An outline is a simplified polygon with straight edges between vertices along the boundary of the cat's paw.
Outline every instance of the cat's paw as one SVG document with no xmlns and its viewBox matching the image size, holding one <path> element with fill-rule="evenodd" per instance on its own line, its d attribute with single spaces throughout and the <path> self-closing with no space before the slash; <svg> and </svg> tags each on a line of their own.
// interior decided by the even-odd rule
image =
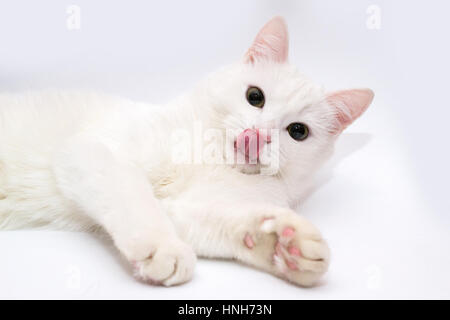
<svg viewBox="0 0 450 320">
<path fill-rule="evenodd" d="M 134 275 L 141 280 L 151 284 L 169 286 L 180 284 L 188 281 L 192 278 L 196 260 L 196 256 L 192 249 L 192 248 L 180 241 L 176 241 L 171 243 L 167 243 L 159 246 L 145 259 L 137 261 L 131 261 L 134 268 Z"/>
<path fill-rule="evenodd" d="M 250 250 L 252 254 L 259 255 L 258 259 L 254 260 L 259 266 L 279 276 L 302 286 L 313 286 L 321 276 L 327 271 L 329 263 L 329 248 L 317 229 L 303 217 L 299 216 L 292 212 L 287 213 L 274 216 L 268 216 L 258 220 L 255 226 L 245 234 L 243 241 L 244 245 Z"/>
</svg>

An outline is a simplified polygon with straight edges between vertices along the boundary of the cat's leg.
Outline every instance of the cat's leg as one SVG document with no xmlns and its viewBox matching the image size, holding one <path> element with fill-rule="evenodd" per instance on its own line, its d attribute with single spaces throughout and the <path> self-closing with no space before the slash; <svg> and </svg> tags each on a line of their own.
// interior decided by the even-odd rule
<svg viewBox="0 0 450 320">
<path fill-rule="evenodd" d="M 103 227 L 111 236 L 118 249 L 134 266 L 136 275 L 145 281 L 167 285 L 172 285 L 189 281 L 193 274 L 196 257 L 191 247 L 179 239 L 172 223 L 162 209 L 159 202 L 154 196 L 151 186 L 146 179 L 145 173 L 131 163 L 117 159 L 107 147 L 100 143 L 82 142 L 76 142 L 69 145 L 59 152 L 55 159 L 54 166 L 54 171 L 58 186 L 65 197 L 73 201 L 82 213 L 86 214 Z"/>
<path fill-rule="evenodd" d="M 215 257 L 235 259 L 283 278 L 302 286 L 313 286 L 327 270 L 329 263 L 329 248 L 320 233 L 310 222 L 290 209 L 276 206 L 256 204 L 225 204 L 218 199 L 215 206 L 211 203 L 203 206 L 184 203 L 172 204 L 171 214 L 180 235 L 185 241 L 191 244 L 198 255 L 206 257 Z"/>
</svg>

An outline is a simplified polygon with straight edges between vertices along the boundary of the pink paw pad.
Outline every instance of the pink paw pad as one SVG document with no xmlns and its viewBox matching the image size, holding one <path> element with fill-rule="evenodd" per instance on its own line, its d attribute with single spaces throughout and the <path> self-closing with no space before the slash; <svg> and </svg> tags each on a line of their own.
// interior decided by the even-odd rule
<svg viewBox="0 0 450 320">
<path fill-rule="evenodd" d="M 282 236 L 287 237 L 292 237 L 294 235 L 295 231 L 294 229 L 290 227 L 287 227 L 283 230 L 282 235 Z"/>
<path fill-rule="evenodd" d="M 252 237 L 248 234 L 246 234 L 244 238 L 244 242 L 246 246 L 250 249 L 252 249 L 254 246 L 255 245 Z"/>
<path fill-rule="evenodd" d="M 298 270 L 297 264 L 294 262 L 289 260 L 285 260 L 286 264 L 287 265 L 289 269 L 294 270 Z"/>
<path fill-rule="evenodd" d="M 300 249 L 299 249 L 296 247 L 291 246 L 293 247 L 289 247 L 288 252 L 292 255 L 300 257 L 301 256 L 301 252 Z"/>
</svg>

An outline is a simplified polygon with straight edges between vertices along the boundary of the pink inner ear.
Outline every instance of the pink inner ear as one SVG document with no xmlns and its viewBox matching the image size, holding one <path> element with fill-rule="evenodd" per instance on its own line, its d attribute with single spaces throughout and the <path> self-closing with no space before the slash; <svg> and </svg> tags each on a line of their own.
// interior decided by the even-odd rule
<svg viewBox="0 0 450 320">
<path fill-rule="evenodd" d="M 256 37 L 252 45 L 245 55 L 245 59 L 247 63 L 254 63 L 258 60 L 267 60 L 282 63 L 287 61 L 288 53 L 288 34 L 286 25 L 284 19 L 280 17 L 274 17 L 262 28 Z"/>
<path fill-rule="evenodd" d="M 337 111 L 337 118 L 339 125 L 335 133 L 339 132 L 343 130 L 361 115 L 368 107 L 373 100 L 374 94 L 372 90 L 368 89 L 353 89 L 351 90 L 345 90 L 332 93 L 328 95 L 326 99 L 329 104 L 335 107 Z"/>
</svg>

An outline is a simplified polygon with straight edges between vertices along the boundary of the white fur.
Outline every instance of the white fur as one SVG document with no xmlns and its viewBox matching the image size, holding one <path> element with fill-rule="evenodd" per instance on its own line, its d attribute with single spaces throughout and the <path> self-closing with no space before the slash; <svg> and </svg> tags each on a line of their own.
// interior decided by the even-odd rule
<svg viewBox="0 0 450 320">
<path fill-rule="evenodd" d="M 302 285 L 311 285 L 327 270 L 328 250 L 318 231 L 291 210 L 307 187 L 312 175 L 330 154 L 337 135 L 329 133 L 337 127 L 336 110 L 326 102 L 326 94 L 288 64 L 267 62 L 255 64 L 240 62 L 225 68 L 207 78 L 190 93 L 163 106 L 154 106 L 92 93 L 47 91 L 0 95 L 0 229 L 34 227 L 76 230 L 102 229 L 110 234 L 120 252 L 135 266 L 137 275 L 146 281 L 168 285 L 185 282 L 192 277 L 196 256 L 231 258 L 237 259 Z M 171 156 L 171 134 L 181 128 L 191 131 L 194 122 L 200 122 L 204 128 L 232 129 L 239 131 L 252 127 L 280 129 L 280 169 L 275 175 L 260 175 L 258 166 L 216 164 L 175 164 Z M 296 230 L 295 242 L 304 255 L 298 259 L 299 271 L 288 270 L 280 257 L 273 257 L 275 243 L 282 240 L 283 228 L 288 226 Z M 294 141 L 284 129 L 292 122 L 307 122 L 312 135 L 303 142 Z M 248 85 L 255 85 L 263 89 L 266 99 L 263 110 L 250 106 L 244 97 Z M 252 249 L 245 246 L 243 240 L 248 233 L 256 243 Z M 265 217 L 273 220 L 271 228 L 262 228 Z"/>
</svg>

